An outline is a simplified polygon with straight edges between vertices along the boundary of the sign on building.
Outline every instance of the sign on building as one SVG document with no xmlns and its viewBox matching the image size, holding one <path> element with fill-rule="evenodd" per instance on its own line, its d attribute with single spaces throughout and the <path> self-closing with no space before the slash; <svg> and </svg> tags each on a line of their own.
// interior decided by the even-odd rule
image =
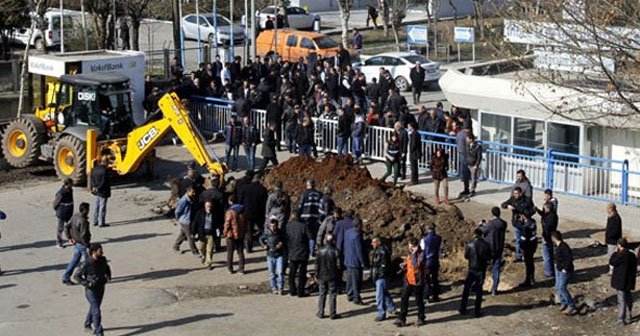
<svg viewBox="0 0 640 336">
<path fill-rule="evenodd" d="M 419 25 L 408 25 L 407 28 L 407 42 L 411 44 L 428 44 L 428 27 Z"/>
<path fill-rule="evenodd" d="M 454 30 L 454 42 L 457 43 L 473 43 L 475 42 L 475 38 L 474 29 L 473 27 L 455 27 Z"/>
<path fill-rule="evenodd" d="M 533 51 L 535 56 L 534 65 L 536 68 L 550 70 L 562 71 L 586 74 L 600 74 L 604 73 L 603 68 L 612 73 L 615 69 L 615 63 L 613 59 L 604 57 L 599 57 L 597 60 L 585 55 L 566 52 L 550 51 L 548 50 L 538 49 Z"/>
</svg>

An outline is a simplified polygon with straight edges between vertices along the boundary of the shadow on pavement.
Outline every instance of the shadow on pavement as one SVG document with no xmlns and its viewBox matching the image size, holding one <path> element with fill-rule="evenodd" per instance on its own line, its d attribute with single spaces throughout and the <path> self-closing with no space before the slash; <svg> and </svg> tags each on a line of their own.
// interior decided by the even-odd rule
<svg viewBox="0 0 640 336">
<path fill-rule="evenodd" d="M 105 241 L 97 242 L 102 244 L 115 243 L 124 242 L 148 239 L 157 237 L 168 236 L 173 235 L 170 233 L 150 233 L 146 234 L 137 234 L 120 237 L 114 238 L 107 238 Z"/>
<path fill-rule="evenodd" d="M 165 270 L 152 271 L 145 273 L 116 277 L 111 280 L 111 283 L 118 283 L 122 282 L 139 280 L 146 281 L 155 280 L 164 278 L 184 275 L 199 269 L 169 269 Z"/>
<path fill-rule="evenodd" d="M 39 273 L 41 272 L 56 271 L 65 270 L 67 266 L 67 262 L 63 264 L 51 265 L 42 266 L 34 268 L 28 269 L 6 270 L 3 271 L 2 276 L 8 276 L 19 275 L 37 272 Z"/>
<path fill-rule="evenodd" d="M 0 252 L 12 251 L 17 250 L 33 248 L 40 248 L 53 247 L 57 244 L 55 240 L 43 240 L 45 241 L 40 241 L 33 243 L 24 244 L 9 246 L 0 247 Z"/>
<path fill-rule="evenodd" d="M 9 288 L 17 286 L 16 284 L 3 284 L 5 285 L 0 285 L 0 290 L 2 289 Z"/>
<path fill-rule="evenodd" d="M 158 216 L 143 217 L 143 218 L 128 220 L 114 222 L 108 223 L 112 226 L 118 226 L 123 225 L 134 224 L 144 222 L 149 222 L 168 219 L 168 218 L 170 218 L 165 215 L 156 215 Z"/>
<path fill-rule="evenodd" d="M 228 317 L 234 315 L 231 313 L 224 313 L 220 314 L 203 314 L 177 319 L 173 320 L 147 324 L 142 325 L 121 327 L 111 328 L 107 328 L 104 330 L 110 332 L 120 330 L 136 329 L 120 336 L 127 336 L 138 335 L 142 334 L 149 333 L 165 328 L 176 327 L 213 318 L 217 318 Z"/>
</svg>

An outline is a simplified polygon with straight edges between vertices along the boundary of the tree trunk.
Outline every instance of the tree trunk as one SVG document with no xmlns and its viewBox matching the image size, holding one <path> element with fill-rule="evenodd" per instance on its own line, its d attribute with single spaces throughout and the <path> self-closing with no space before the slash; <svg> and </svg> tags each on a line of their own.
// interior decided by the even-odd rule
<svg viewBox="0 0 640 336">
<path fill-rule="evenodd" d="M 342 45 L 346 48 L 348 48 L 348 33 L 349 31 L 348 24 L 350 16 L 350 0 L 339 0 L 338 3 L 340 8 L 341 18 L 341 22 L 342 34 L 341 32 Z"/>
<path fill-rule="evenodd" d="M 380 10 L 379 15 L 381 16 L 382 20 L 383 29 L 385 37 L 389 37 L 389 32 L 388 28 L 389 24 L 389 17 L 388 4 L 386 0 L 379 0 L 379 6 Z"/>
<path fill-rule="evenodd" d="M 131 33 L 132 41 L 131 40 L 132 46 L 132 50 L 140 51 L 139 50 L 139 36 L 141 23 L 140 25 L 140 19 L 133 19 L 132 17 L 132 29 Z"/>
<path fill-rule="evenodd" d="M 457 7 L 455 5 L 453 0 L 448 0 L 449 5 L 450 5 L 453 10 L 454 20 L 454 26 L 457 26 L 457 18 L 458 20 L 457 11 Z"/>
<path fill-rule="evenodd" d="M 18 105 L 17 118 L 19 118 L 22 112 L 24 104 L 25 83 L 27 76 L 27 72 L 29 55 L 30 43 L 27 43 L 25 47 L 22 60 L 20 80 L 19 100 Z M 34 32 L 37 26 L 36 18 L 32 17 L 31 19 L 29 35 L 27 41 L 31 41 Z M 36 13 L 39 13 L 42 6 L 42 0 L 38 0 L 35 4 L 36 5 L 35 10 Z"/>
<path fill-rule="evenodd" d="M 279 0 L 279 11 L 283 18 L 283 25 L 284 27 L 288 27 L 289 25 L 288 20 L 288 16 L 286 10 L 287 5 L 287 1 L 285 0 Z M 248 18 L 248 15 L 244 16 Z M 276 25 L 277 23 L 277 17 L 276 19 Z M 255 15 L 255 13 L 252 14 Z M 234 0 L 230 0 L 232 1 Z"/>
<path fill-rule="evenodd" d="M 400 51 L 400 42 L 398 30 L 397 28 L 398 28 L 395 23 L 395 19 L 391 21 L 391 26 L 395 41 L 395 47 L 396 51 Z"/>
<path fill-rule="evenodd" d="M 484 22 L 483 1 L 481 0 L 475 0 L 474 3 L 474 8 L 475 12 L 474 19 L 474 25 L 479 32 L 481 41 L 485 39 L 484 36 Z"/>
</svg>

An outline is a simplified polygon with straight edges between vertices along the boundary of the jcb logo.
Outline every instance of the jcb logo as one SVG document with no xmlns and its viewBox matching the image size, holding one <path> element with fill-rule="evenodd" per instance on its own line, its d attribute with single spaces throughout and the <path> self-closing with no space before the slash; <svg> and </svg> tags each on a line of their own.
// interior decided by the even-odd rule
<svg viewBox="0 0 640 336">
<path fill-rule="evenodd" d="M 157 128 L 153 127 L 145 134 L 142 137 L 138 142 L 137 144 L 139 149 L 141 150 L 145 148 L 147 144 L 149 144 L 158 134 Z"/>
<path fill-rule="evenodd" d="M 96 99 L 96 94 L 92 92 L 78 92 L 78 94 L 77 96 L 79 101 L 95 101 Z"/>
</svg>

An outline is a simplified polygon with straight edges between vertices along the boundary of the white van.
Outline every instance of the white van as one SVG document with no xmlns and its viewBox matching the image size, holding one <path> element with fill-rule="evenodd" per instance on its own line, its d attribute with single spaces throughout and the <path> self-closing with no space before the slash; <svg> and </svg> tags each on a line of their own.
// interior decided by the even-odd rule
<svg viewBox="0 0 640 336">
<path fill-rule="evenodd" d="M 60 11 L 50 7 L 44 15 L 44 19 L 46 26 L 44 34 L 40 29 L 36 28 L 29 43 L 29 37 L 30 27 L 18 28 L 14 28 L 14 35 L 15 41 L 24 45 L 28 44 L 39 50 L 43 50 L 46 48 L 58 47 L 60 44 L 60 32 L 61 28 L 60 19 Z M 64 18 L 65 37 L 70 37 L 73 27 L 80 19 L 80 12 L 67 10 L 63 10 Z M 34 12 L 29 13 L 32 17 L 38 15 Z"/>
</svg>

